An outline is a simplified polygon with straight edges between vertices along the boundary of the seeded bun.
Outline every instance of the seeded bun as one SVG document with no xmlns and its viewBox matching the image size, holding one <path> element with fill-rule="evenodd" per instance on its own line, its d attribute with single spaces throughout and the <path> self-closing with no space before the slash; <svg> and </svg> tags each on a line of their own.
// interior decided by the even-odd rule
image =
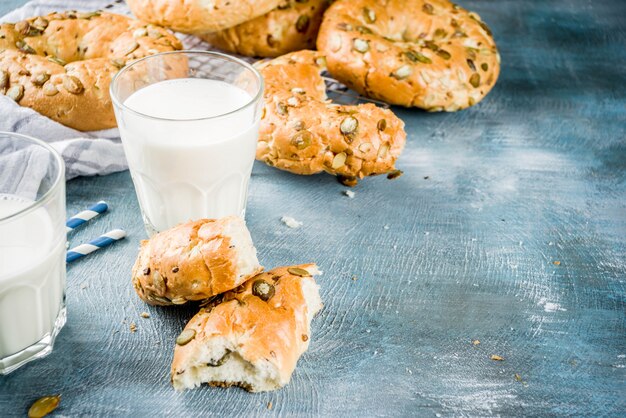
<svg viewBox="0 0 626 418">
<path fill-rule="evenodd" d="M 205 219 L 185 223 L 155 235 L 151 239 L 142 241 L 140 251 L 132 271 L 133 286 L 140 298 L 152 305 L 179 305 L 191 301 L 203 300 L 235 288 L 263 269 L 259 264 L 250 235 L 243 220 L 235 215 L 216 220 Z"/>
<path fill-rule="evenodd" d="M 329 0 L 283 0 L 277 8 L 266 14 L 228 29 L 201 36 L 200 37 L 216 47 L 228 52 L 249 56 L 270 57 L 276 57 L 294 51 L 305 49 L 314 49 L 319 28 L 324 12 L 329 4 Z"/>
<path fill-rule="evenodd" d="M 349 185 L 366 176 L 394 172 L 395 162 L 403 149 L 406 137 L 404 123 L 389 110 L 377 107 L 370 103 L 353 106 L 330 103 L 326 97 L 324 81 L 320 74 L 324 69 L 324 57 L 316 52 L 305 50 L 285 55 L 257 65 L 266 83 L 264 94 L 265 106 L 262 116 L 256 158 L 271 166 L 298 174 L 310 175 L 324 171 L 351 181 Z"/>
<path fill-rule="evenodd" d="M 312 276 L 319 273 L 314 264 L 277 268 L 254 277 L 238 288 L 218 297 L 190 320 L 176 342 L 171 370 L 172 385 L 178 390 L 190 389 L 205 383 L 219 387 L 238 386 L 252 392 L 275 390 L 288 384 L 300 356 L 307 350 L 311 338 L 310 325 L 312 318 L 322 307 L 318 286 Z"/>
<path fill-rule="evenodd" d="M 329 72 L 340 81 L 362 94 L 388 103 L 410 107 L 418 107 L 431 111 L 455 111 L 474 105 L 484 98 L 494 85 L 499 75 L 500 59 L 490 30 L 477 14 L 465 10 L 447 0 L 389 0 L 383 3 L 375 0 L 338 0 L 327 10 L 317 40 L 317 48 L 326 56 Z"/>
<path fill-rule="evenodd" d="M 194 34 L 210 33 L 232 27 L 265 14 L 269 12 L 280 4 L 281 0 L 215 0 L 209 1 L 197 0 L 174 1 L 170 0 L 127 0 L 128 5 L 135 16 L 140 19 L 159 25 L 165 26 L 180 32 Z"/>
<path fill-rule="evenodd" d="M 64 13 L 52 13 L 45 16 L 31 18 L 14 24 L 8 23 L 0 24 L 0 93 L 4 94 L 17 102 L 69 127 L 83 131 L 97 130 L 115 127 L 116 123 L 109 93 L 109 83 L 114 74 L 129 61 L 156 53 L 181 49 L 182 45 L 176 37 L 165 29 L 119 15 L 100 12 L 85 13 L 69 11 Z"/>
</svg>

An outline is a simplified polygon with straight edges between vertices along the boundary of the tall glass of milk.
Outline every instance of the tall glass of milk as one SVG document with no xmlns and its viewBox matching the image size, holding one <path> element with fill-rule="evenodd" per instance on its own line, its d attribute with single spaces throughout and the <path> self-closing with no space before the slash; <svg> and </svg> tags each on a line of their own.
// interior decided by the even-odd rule
<svg viewBox="0 0 626 418">
<path fill-rule="evenodd" d="M 245 216 L 248 185 L 254 160 L 262 107 L 263 80 L 260 74 L 248 63 L 221 53 L 202 51 L 179 51 L 153 55 L 134 62 L 122 69 L 114 78 L 110 88 L 119 130 L 148 236 L 186 221 L 202 218 L 217 218 L 229 215 Z"/>
<path fill-rule="evenodd" d="M 56 337 L 66 321 L 65 301 L 66 248 L 64 163 L 59 154 L 42 141 L 18 134 L 0 132 L 0 374 L 7 374 L 30 361 L 45 356 L 51 352 Z"/>
</svg>

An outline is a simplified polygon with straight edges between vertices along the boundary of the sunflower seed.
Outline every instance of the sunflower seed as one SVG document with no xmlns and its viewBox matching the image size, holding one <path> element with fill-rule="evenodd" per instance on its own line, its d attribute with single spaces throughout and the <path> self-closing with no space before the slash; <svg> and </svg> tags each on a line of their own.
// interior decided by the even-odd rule
<svg viewBox="0 0 626 418">
<path fill-rule="evenodd" d="M 278 114 L 282 115 L 286 115 L 288 112 L 287 108 L 284 103 L 278 102 L 277 102 L 276 106 L 276 110 Z"/>
<path fill-rule="evenodd" d="M 437 29 L 436 29 L 433 35 L 434 39 L 441 39 L 446 37 L 447 35 L 447 31 L 443 29 L 439 28 Z"/>
<path fill-rule="evenodd" d="M 353 48 L 357 51 L 363 53 L 367 52 L 369 49 L 369 42 L 358 38 L 353 39 Z"/>
<path fill-rule="evenodd" d="M 30 54 L 35 54 L 36 52 L 34 49 L 23 41 L 17 41 L 16 43 L 16 47 L 23 52 Z"/>
<path fill-rule="evenodd" d="M 358 146 L 359 151 L 365 153 L 369 152 L 372 148 L 372 144 L 370 143 L 363 143 Z"/>
<path fill-rule="evenodd" d="M 36 74 L 31 78 L 31 82 L 36 86 L 40 86 L 39 87 L 46 83 L 46 81 L 48 81 L 50 77 L 50 75 L 44 72 Z"/>
<path fill-rule="evenodd" d="M 475 72 L 476 70 L 476 68 L 473 60 L 468 58 L 466 61 L 468 66 L 471 70 Z"/>
<path fill-rule="evenodd" d="M 33 21 L 32 25 L 34 26 L 41 31 L 46 30 L 44 29 L 48 27 L 49 21 L 46 19 L 42 17 L 38 17 Z"/>
<path fill-rule="evenodd" d="M 51 55 L 47 57 L 48 62 L 49 61 L 57 64 L 63 66 L 67 65 L 66 61 L 63 60 L 53 55 Z"/>
<path fill-rule="evenodd" d="M 125 62 L 123 59 L 119 58 L 115 58 L 110 60 L 110 63 L 114 66 L 119 69 L 123 68 L 125 66 Z"/>
<path fill-rule="evenodd" d="M 148 32 L 149 31 L 145 28 L 139 28 L 133 31 L 133 36 L 134 38 L 138 38 L 142 37 L 147 36 Z"/>
<path fill-rule="evenodd" d="M 332 167 L 333 169 L 337 169 L 342 167 L 346 164 L 345 163 L 347 157 L 346 153 L 342 152 L 335 155 L 332 162 Z"/>
<path fill-rule="evenodd" d="M 165 281 L 163 277 L 158 271 L 154 271 L 152 275 L 153 285 L 156 290 L 161 294 L 164 294 L 166 290 L 166 286 Z"/>
<path fill-rule="evenodd" d="M 423 12 L 427 14 L 432 15 L 434 14 L 434 9 L 432 5 L 428 3 L 424 3 L 422 9 Z"/>
<path fill-rule="evenodd" d="M 379 131 L 383 131 L 386 129 L 387 125 L 387 123 L 385 119 L 380 119 L 377 123 L 377 128 Z"/>
<path fill-rule="evenodd" d="M 171 298 L 171 302 L 176 305 L 181 305 L 186 303 L 187 301 L 187 299 L 183 297 L 177 297 L 172 299 Z"/>
<path fill-rule="evenodd" d="M 29 22 L 25 20 L 15 23 L 14 28 L 15 31 L 24 36 L 28 36 L 31 27 Z"/>
<path fill-rule="evenodd" d="M 341 30 L 342 31 L 352 31 L 353 29 L 352 25 L 348 24 L 344 22 L 340 22 L 342 23 L 337 24 L 337 29 Z"/>
<path fill-rule="evenodd" d="M 24 94 L 24 86 L 20 85 L 16 85 L 11 87 L 6 91 L 6 96 L 12 99 L 16 102 L 18 102 L 23 98 Z"/>
<path fill-rule="evenodd" d="M 153 39 L 158 39 L 164 36 L 163 35 L 163 34 L 157 30 L 153 29 L 149 29 L 151 30 L 148 30 L 148 36 Z"/>
<path fill-rule="evenodd" d="M 84 90 L 83 84 L 81 82 L 78 78 L 74 76 L 69 75 L 63 78 L 63 87 L 70 93 L 75 94 L 79 94 L 83 92 Z"/>
<path fill-rule="evenodd" d="M 56 86 L 50 82 L 51 83 L 46 83 L 43 87 L 43 91 L 45 95 L 49 96 L 53 96 L 57 94 L 58 92 L 58 90 Z"/>
<path fill-rule="evenodd" d="M 253 282 L 252 289 L 252 294 L 258 297 L 262 300 L 266 302 L 272 298 L 275 293 L 275 289 L 273 285 L 269 283 L 262 279 L 258 279 Z"/>
<path fill-rule="evenodd" d="M 351 134 L 355 132 L 357 130 L 358 126 L 358 120 L 355 118 L 351 116 L 344 118 L 340 125 L 340 131 L 345 135 Z"/>
<path fill-rule="evenodd" d="M 303 130 L 298 132 L 293 136 L 291 140 L 291 144 L 297 148 L 298 150 L 302 150 L 310 146 L 312 141 L 312 135 L 308 130 Z"/>
<path fill-rule="evenodd" d="M 298 18 L 295 25 L 296 27 L 297 32 L 302 33 L 306 32 L 309 26 L 310 22 L 310 18 L 306 15 L 302 15 L 298 17 Z"/>
<path fill-rule="evenodd" d="M 368 28 L 364 26 L 357 26 L 356 30 L 360 33 L 363 34 L 373 34 L 373 31 Z"/>
<path fill-rule="evenodd" d="M 429 58 L 422 54 L 418 52 L 411 50 L 409 50 L 404 53 L 410 61 L 414 62 L 418 62 L 427 64 L 431 64 L 432 62 Z"/>
<path fill-rule="evenodd" d="M 290 273 L 290 274 L 302 277 L 310 277 L 311 275 L 307 270 L 297 267 L 291 267 L 286 270 Z"/>
<path fill-rule="evenodd" d="M 399 170 L 393 170 L 387 174 L 387 179 L 391 180 L 395 179 L 399 177 L 403 174 L 403 171 Z"/>
<path fill-rule="evenodd" d="M 366 8 L 363 9 L 363 12 L 366 22 L 370 23 L 374 23 L 376 20 L 376 15 L 374 11 L 366 7 Z"/>
<path fill-rule="evenodd" d="M 37 399 L 31 406 L 28 411 L 28 418 L 40 418 L 44 417 L 49 414 L 57 408 L 59 404 L 61 398 L 59 394 L 54 396 L 47 396 Z"/>
<path fill-rule="evenodd" d="M 87 12 L 79 13 L 77 14 L 77 18 L 82 19 L 90 19 L 93 17 L 97 17 L 101 15 L 102 14 L 98 11 L 95 11 L 91 12 Z"/>
<path fill-rule="evenodd" d="M 132 42 L 132 43 L 122 50 L 122 55 L 124 55 L 125 56 L 130 54 L 139 48 L 139 44 L 135 41 Z"/>
<path fill-rule="evenodd" d="M 478 73 L 474 73 L 470 78 L 469 83 L 475 88 L 479 87 L 480 83 L 480 76 Z"/>
<path fill-rule="evenodd" d="M 394 71 L 392 74 L 393 77 L 399 80 L 406 78 L 412 74 L 412 67 L 409 65 L 403 65 Z"/>
<path fill-rule="evenodd" d="M 3 92 L 7 89 L 9 84 L 10 78 L 8 71 L 2 70 L 0 70 L 0 90 Z"/>
<path fill-rule="evenodd" d="M 184 346 L 190 342 L 195 338 L 196 334 L 196 330 L 192 328 L 190 329 L 186 329 L 182 331 L 180 335 L 176 338 L 176 344 L 180 346 Z"/>
<path fill-rule="evenodd" d="M 440 49 L 436 51 L 436 54 L 443 58 L 443 59 L 448 60 L 451 58 L 451 54 L 449 52 L 442 49 Z"/>
<path fill-rule="evenodd" d="M 387 144 L 382 144 L 384 145 L 381 145 L 378 151 L 378 158 L 385 158 L 387 154 L 389 147 Z"/>
</svg>

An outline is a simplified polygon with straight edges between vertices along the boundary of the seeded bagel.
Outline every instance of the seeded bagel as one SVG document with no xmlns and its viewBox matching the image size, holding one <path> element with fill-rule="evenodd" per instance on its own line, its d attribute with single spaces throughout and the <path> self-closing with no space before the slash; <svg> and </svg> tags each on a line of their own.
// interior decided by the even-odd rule
<svg viewBox="0 0 626 418">
<path fill-rule="evenodd" d="M 494 85 L 499 75 L 500 61 L 498 52 L 490 30 L 477 14 L 468 11 L 446 0 L 338 0 L 327 10 L 317 40 L 317 48 L 326 55 L 329 72 L 340 81 L 364 95 L 393 104 L 409 107 L 417 107 L 432 111 L 455 111 L 474 105 L 484 98 Z"/>
<path fill-rule="evenodd" d="M 162 0 L 127 0 L 128 5 L 135 16 L 140 19 L 156 24 L 168 27 L 179 32 L 194 34 L 210 33 L 232 27 L 270 12 L 280 4 L 282 0 L 186 0 L 182 1 Z"/>
<path fill-rule="evenodd" d="M 298 174 L 315 174 L 323 171 L 340 177 L 348 185 L 354 185 L 358 179 L 372 175 L 394 172 L 396 160 L 402 151 L 406 140 L 403 122 L 390 110 L 377 107 L 370 103 L 353 106 L 334 104 L 327 100 L 324 81 L 320 74 L 324 69 L 324 57 L 314 51 L 304 50 L 285 55 L 256 65 L 265 80 L 266 86 L 264 94 L 265 106 L 262 115 L 256 158 L 274 167 Z"/>
<path fill-rule="evenodd" d="M 318 286 L 313 276 L 320 273 L 315 264 L 275 268 L 252 278 L 236 289 L 217 297 L 190 320 L 176 341 L 171 371 L 172 383 L 176 390 L 190 389 L 205 383 L 216 387 L 240 386 L 251 392 L 275 390 L 289 383 L 292 374 L 301 355 L 307 350 L 311 337 L 310 324 L 313 317 L 322 307 Z"/>
<path fill-rule="evenodd" d="M 277 8 L 266 14 L 228 29 L 201 36 L 204 40 L 225 51 L 247 56 L 276 57 L 294 51 L 305 49 L 314 49 L 319 28 L 324 12 L 329 4 L 329 0 L 283 0 Z"/>
<path fill-rule="evenodd" d="M 244 221 L 235 215 L 216 220 L 204 219 L 188 222 L 157 234 L 150 239 L 142 241 L 140 251 L 132 271 L 133 286 L 140 298 L 152 305 L 178 305 L 193 301 L 203 300 L 236 287 L 263 269 L 259 264 L 253 243 Z"/>
<path fill-rule="evenodd" d="M 110 81 L 113 75 L 129 61 L 160 52 L 181 49 L 182 45 L 175 36 L 165 29 L 119 15 L 100 12 L 85 13 L 69 11 L 64 13 L 54 13 L 44 16 L 31 18 L 14 24 L 8 23 L 0 24 L 0 92 L 24 106 L 29 107 L 46 116 L 69 127 L 84 131 L 104 129 L 116 126 L 109 90 Z"/>
</svg>

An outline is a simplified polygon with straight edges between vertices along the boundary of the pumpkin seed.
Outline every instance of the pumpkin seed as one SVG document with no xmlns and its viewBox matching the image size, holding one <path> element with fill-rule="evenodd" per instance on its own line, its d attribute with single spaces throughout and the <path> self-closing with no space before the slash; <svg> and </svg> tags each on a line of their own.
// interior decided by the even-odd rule
<svg viewBox="0 0 626 418">
<path fill-rule="evenodd" d="M 275 289 L 273 285 L 269 283 L 262 279 L 258 279 L 253 282 L 252 289 L 252 294 L 258 297 L 262 300 L 267 302 L 269 300 L 273 297 L 275 293 Z"/>
<path fill-rule="evenodd" d="M 476 70 L 476 68 L 473 60 L 468 58 L 466 61 L 468 66 L 471 70 L 475 72 Z"/>
<path fill-rule="evenodd" d="M 409 50 L 404 53 L 410 61 L 414 62 L 418 62 L 427 64 L 431 64 L 432 62 L 429 58 L 422 54 L 418 52 L 411 50 Z"/>
<path fill-rule="evenodd" d="M 53 96 L 57 94 L 58 92 L 58 90 L 56 86 L 50 82 L 51 83 L 46 83 L 43 87 L 43 91 L 45 95 L 49 96 Z"/>
<path fill-rule="evenodd" d="M 24 94 L 24 86 L 20 85 L 16 85 L 11 87 L 6 91 L 6 96 L 12 99 L 16 102 L 18 102 L 23 98 Z"/>
<path fill-rule="evenodd" d="M 44 417 L 49 414 L 57 408 L 59 404 L 61 398 L 59 394 L 54 396 L 45 396 L 36 400 L 31 406 L 28 411 L 28 418 L 40 418 Z"/>
<path fill-rule="evenodd" d="M 479 24 L 485 31 L 489 36 L 492 36 L 492 32 L 488 26 L 483 22 L 482 21 L 478 21 Z"/>
<path fill-rule="evenodd" d="M 385 119 L 382 119 L 377 122 L 377 128 L 379 131 L 383 131 L 386 129 L 387 125 L 387 123 Z"/>
<path fill-rule="evenodd" d="M 190 342 L 195 338 L 196 334 L 196 330 L 192 328 L 190 329 L 186 329 L 182 331 L 180 335 L 176 338 L 176 344 L 180 346 L 184 346 Z"/>
<path fill-rule="evenodd" d="M 63 66 L 67 65 L 67 63 L 63 60 L 53 55 L 51 55 L 47 57 L 48 62 L 49 61 L 57 64 Z"/>
<path fill-rule="evenodd" d="M 278 114 L 283 115 L 287 115 L 288 111 L 286 105 L 281 102 L 277 102 L 276 106 L 276 110 Z"/>
<path fill-rule="evenodd" d="M 337 169 L 342 167 L 346 164 L 345 163 L 347 157 L 346 153 L 342 152 L 335 155 L 332 162 L 332 167 L 333 169 Z"/>
<path fill-rule="evenodd" d="M 363 10 L 363 12 L 366 22 L 370 23 L 374 23 L 376 20 L 376 16 L 375 11 L 366 7 Z"/>
<path fill-rule="evenodd" d="M 349 116 L 344 119 L 343 120 L 340 125 L 340 131 L 345 135 L 351 134 L 355 132 L 357 130 L 358 126 L 358 120 L 351 116 Z"/>
<path fill-rule="evenodd" d="M 399 177 L 403 174 L 403 171 L 399 170 L 393 170 L 387 174 L 387 179 L 391 180 L 395 179 Z"/>
<path fill-rule="evenodd" d="M 5 91 L 3 90 L 7 89 L 9 84 L 10 78 L 8 71 L 2 70 L 0 70 L 0 90 Z"/>
<path fill-rule="evenodd" d="M 479 73 L 474 73 L 470 78 L 469 83 L 475 88 L 479 87 L 480 83 L 480 77 Z"/>
<path fill-rule="evenodd" d="M 433 42 L 429 40 L 425 40 L 427 41 L 424 41 L 424 46 L 425 44 L 426 48 L 430 49 L 435 52 L 439 50 L 439 49 L 438 45 Z"/>
<path fill-rule="evenodd" d="M 115 58 L 110 60 L 110 63 L 114 66 L 119 69 L 123 68 L 125 66 L 125 62 L 123 59 L 119 58 Z"/>
<path fill-rule="evenodd" d="M 467 34 L 464 32 L 460 30 L 455 30 L 455 31 L 452 36 L 452 37 L 456 38 L 460 38 L 467 37 Z"/>
<path fill-rule="evenodd" d="M 382 144 L 384 145 L 381 145 L 378 151 L 378 158 L 385 158 L 387 154 L 389 147 L 387 144 Z"/>
<path fill-rule="evenodd" d="M 311 275 L 307 270 L 297 267 L 291 267 L 286 270 L 290 273 L 290 274 L 302 277 L 310 277 Z"/>
<path fill-rule="evenodd" d="M 353 48 L 357 51 L 363 53 L 367 52 L 369 49 L 369 42 L 358 38 L 353 39 Z"/>
<path fill-rule="evenodd" d="M 344 22 L 339 22 L 341 23 L 337 24 L 337 29 L 341 30 L 342 31 L 352 31 L 353 29 L 352 25 L 349 24 Z"/>
<path fill-rule="evenodd" d="M 451 58 L 451 54 L 449 52 L 442 49 L 438 49 L 440 50 L 436 51 L 436 54 L 443 58 L 443 59 L 448 60 Z"/>
<path fill-rule="evenodd" d="M 310 22 L 310 18 L 306 15 L 302 15 L 298 17 L 298 18 L 295 25 L 296 27 L 297 32 L 302 33 L 306 32 L 309 26 Z"/>
<path fill-rule="evenodd" d="M 423 12 L 427 14 L 432 15 L 434 14 L 434 9 L 432 5 L 428 3 L 424 3 L 422 9 Z"/>
<path fill-rule="evenodd" d="M 16 43 L 16 47 L 23 52 L 30 54 L 35 54 L 36 52 L 34 49 L 23 41 L 17 41 Z"/>
<path fill-rule="evenodd" d="M 148 35 L 148 30 L 145 28 L 139 28 L 133 31 L 133 36 L 134 38 L 138 38 L 143 37 Z"/>
<path fill-rule="evenodd" d="M 482 63 L 481 66 L 482 70 L 486 72 L 486 70 L 487 72 L 489 67 L 487 63 Z"/>
<path fill-rule="evenodd" d="M 153 284 L 153 285 L 158 292 L 162 294 L 166 292 L 166 286 L 165 281 L 162 275 L 157 271 L 155 271 L 152 276 Z"/>
<path fill-rule="evenodd" d="M 373 31 L 366 27 L 359 25 L 361 26 L 357 26 L 356 30 L 360 33 L 363 34 L 373 34 Z"/>
<path fill-rule="evenodd" d="M 441 39 L 446 37 L 447 35 L 447 31 L 441 28 L 439 28 L 435 30 L 434 35 L 433 35 L 435 39 Z"/>
<path fill-rule="evenodd" d="M 297 148 L 298 150 L 302 150 L 310 146 L 312 141 L 312 135 L 308 130 L 303 130 L 298 132 L 293 136 L 291 140 L 291 144 Z"/>
<path fill-rule="evenodd" d="M 392 74 L 393 77 L 399 80 L 406 78 L 412 74 L 412 67 L 409 65 L 403 65 L 394 71 Z"/>
<path fill-rule="evenodd" d="M 36 86 L 42 86 L 49 80 L 50 76 L 50 75 L 44 72 L 43 73 L 39 73 L 34 75 L 31 79 L 31 82 Z"/>
<path fill-rule="evenodd" d="M 132 43 L 122 50 L 122 55 L 124 55 L 125 56 L 130 54 L 139 48 L 139 44 L 135 41 L 132 42 Z"/>
<path fill-rule="evenodd" d="M 70 93 L 75 94 L 79 94 L 83 92 L 84 88 L 82 83 L 78 78 L 74 76 L 69 75 L 63 78 L 63 87 Z"/>
</svg>

